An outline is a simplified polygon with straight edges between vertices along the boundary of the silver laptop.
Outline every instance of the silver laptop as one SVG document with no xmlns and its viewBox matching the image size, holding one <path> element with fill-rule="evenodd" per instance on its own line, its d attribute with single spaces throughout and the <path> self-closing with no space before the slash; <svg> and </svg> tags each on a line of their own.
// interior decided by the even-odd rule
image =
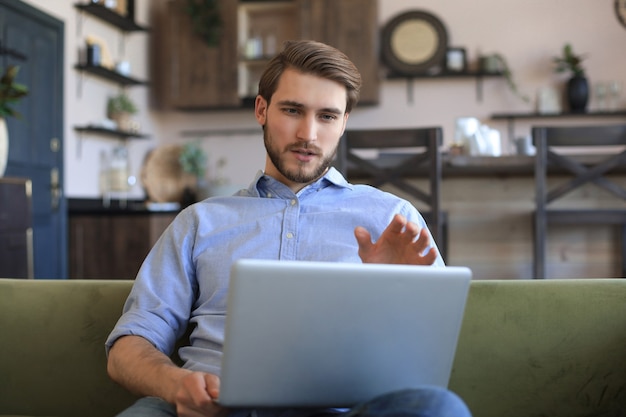
<svg viewBox="0 0 626 417">
<path fill-rule="evenodd" d="M 337 407 L 350 406 L 388 392 L 424 385 L 447 386 L 451 371 L 471 278 L 471 271 L 464 267 L 447 267 L 254 260 L 240 260 L 233 266 L 228 301 L 219 403 L 228 407 Z"/>
</svg>

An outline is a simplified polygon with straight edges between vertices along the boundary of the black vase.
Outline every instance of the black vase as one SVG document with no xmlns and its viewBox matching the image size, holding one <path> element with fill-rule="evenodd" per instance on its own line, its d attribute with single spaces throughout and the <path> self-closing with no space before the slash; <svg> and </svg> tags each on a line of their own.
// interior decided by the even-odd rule
<svg viewBox="0 0 626 417">
<path fill-rule="evenodd" d="M 589 89 L 588 80 L 583 75 L 575 75 L 567 82 L 567 101 L 571 112 L 580 113 L 585 113 L 589 97 Z"/>
</svg>

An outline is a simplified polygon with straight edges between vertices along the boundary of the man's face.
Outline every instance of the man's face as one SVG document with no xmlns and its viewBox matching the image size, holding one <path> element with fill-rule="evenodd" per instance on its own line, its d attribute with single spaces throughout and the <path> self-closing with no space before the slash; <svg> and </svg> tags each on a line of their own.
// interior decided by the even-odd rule
<svg viewBox="0 0 626 417">
<path fill-rule="evenodd" d="M 259 95 L 256 100 L 255 114 L 258 121 L 264 128 L 264 141 L 267 153 L 265 173 L 279 180 L 287 185 L 295 192 L 322 176 L 330 166 L 336 153 L 340 137 L 343 133 L 348 116 L 345 112 L 346 102 L 346 88 L 339 83 L 308 74 L 304 74 L 292 69 L 286 69 L 282 75 L 269 104 Z"/>
</svg>

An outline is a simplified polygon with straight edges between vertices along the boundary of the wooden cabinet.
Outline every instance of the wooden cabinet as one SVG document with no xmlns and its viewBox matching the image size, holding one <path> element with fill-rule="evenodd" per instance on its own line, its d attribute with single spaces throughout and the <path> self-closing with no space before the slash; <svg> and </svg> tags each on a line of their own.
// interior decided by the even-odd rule
<svg viewBox="0 0 626 417">
<path fill-rule="evenodd" d="M 255 98 L 258 90 L 258 83 L 262 74 L 270 60 L 281 48 L 285 41 L 296 39 L 300 38 L 299 25 L 299 13 L 298 2 L 294 1 L 271 2 L 265 1 L 241 2 L 238 8 L 238 39 L 239 51 L 238 76 L 239 98 Z"/>
<path fill-rule="evenodd" d="M 240 100 L 237 94 L 237 63 L 238 59 L 237 38 L 237 0 L 220 0 L 220 13 L 222 21 L 219 44 L 215 46 L 208 46 L 205 41 L 193 33 L 191 19 L 185 10 L 186 1 L 176 0 L 160 6 L 156 5 L 154 21 L 156 29 L 152 37 L 153 67 L 154 73 L 150 76 L 154 81 L 155 104 L 164 109 L 173 109 L 187 110 L 217 108 L 235 108 L 240 106 Z"/>
<path fill-rule="evenodd" d="M 0 178 L 0 278 L 34 278 L 33 255 L 32 204 L 32 185 L 30 180 L 14 178 Z"/>
<path fill-rule="evenodd" d="M 175 213 L 144 213 L 125 213 L 106 214 L 100 213 L 70 214 L 69 221 L 70 234 L 69 239 L 69 246 L 70 278 L 79 279 L 134 279 L 145 257 L 165 229 L 175 217 Z"/>
<path fill-rule="evenodd" d="M 209 46 L 200 38 L 193 33 L 191 19 L 184 10 L 185 2 L 181 0 L 174 0 L 156 9 L 154 20 L 156 28 L 152 48 L 154 74 L 150 75 L 155 82 L 155 104 L 163 109 L 200 110 L 239 108 L 245 107 L 255 95 L 258 78 L 269 58 L 281 48 L 284 40 L 296 38 L 319 40 L 341 49 L 355 62 L 363 77 L 361 104 L 374 104 L 378 103 L 380 81 L 379 77 L 377 7 L 377 0 L 307 0 L 253 1 L 221 0 L 219 4 L 222 23 L 219 45 Z M 250 55 L 248 40 L 258 36 L 265 44 Z"/>
<path fill-rule="evenodd" d="M 352 60 L 359 70 L 362 76 L 363 85 L 361 91 L 360 104 L 377 104 L 379 100 L 380 80 L 379 49 L 378 8 L 378 0 L 298 0 L 300 7 L 300 38 L 305 39 L 312 39 L 332 45 L 342 51 Z"/>
</svg>

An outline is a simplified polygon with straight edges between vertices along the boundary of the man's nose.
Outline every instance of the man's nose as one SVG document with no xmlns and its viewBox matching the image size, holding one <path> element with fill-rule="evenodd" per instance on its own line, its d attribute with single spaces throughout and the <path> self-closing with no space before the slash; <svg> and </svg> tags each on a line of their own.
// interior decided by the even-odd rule
<svg viewBox="0 0 626 417">
<path fill-rule="evenodd" d="M 311 117 L 307 116 L 307 117 L 302 118 L 300 123 L 298 127 L 298 131 L 297 134 L 299 139 L 309 141 L 313 141 L 317 140 L 317 124 L 315 118 L 311 116 Z"/>
</svg>

